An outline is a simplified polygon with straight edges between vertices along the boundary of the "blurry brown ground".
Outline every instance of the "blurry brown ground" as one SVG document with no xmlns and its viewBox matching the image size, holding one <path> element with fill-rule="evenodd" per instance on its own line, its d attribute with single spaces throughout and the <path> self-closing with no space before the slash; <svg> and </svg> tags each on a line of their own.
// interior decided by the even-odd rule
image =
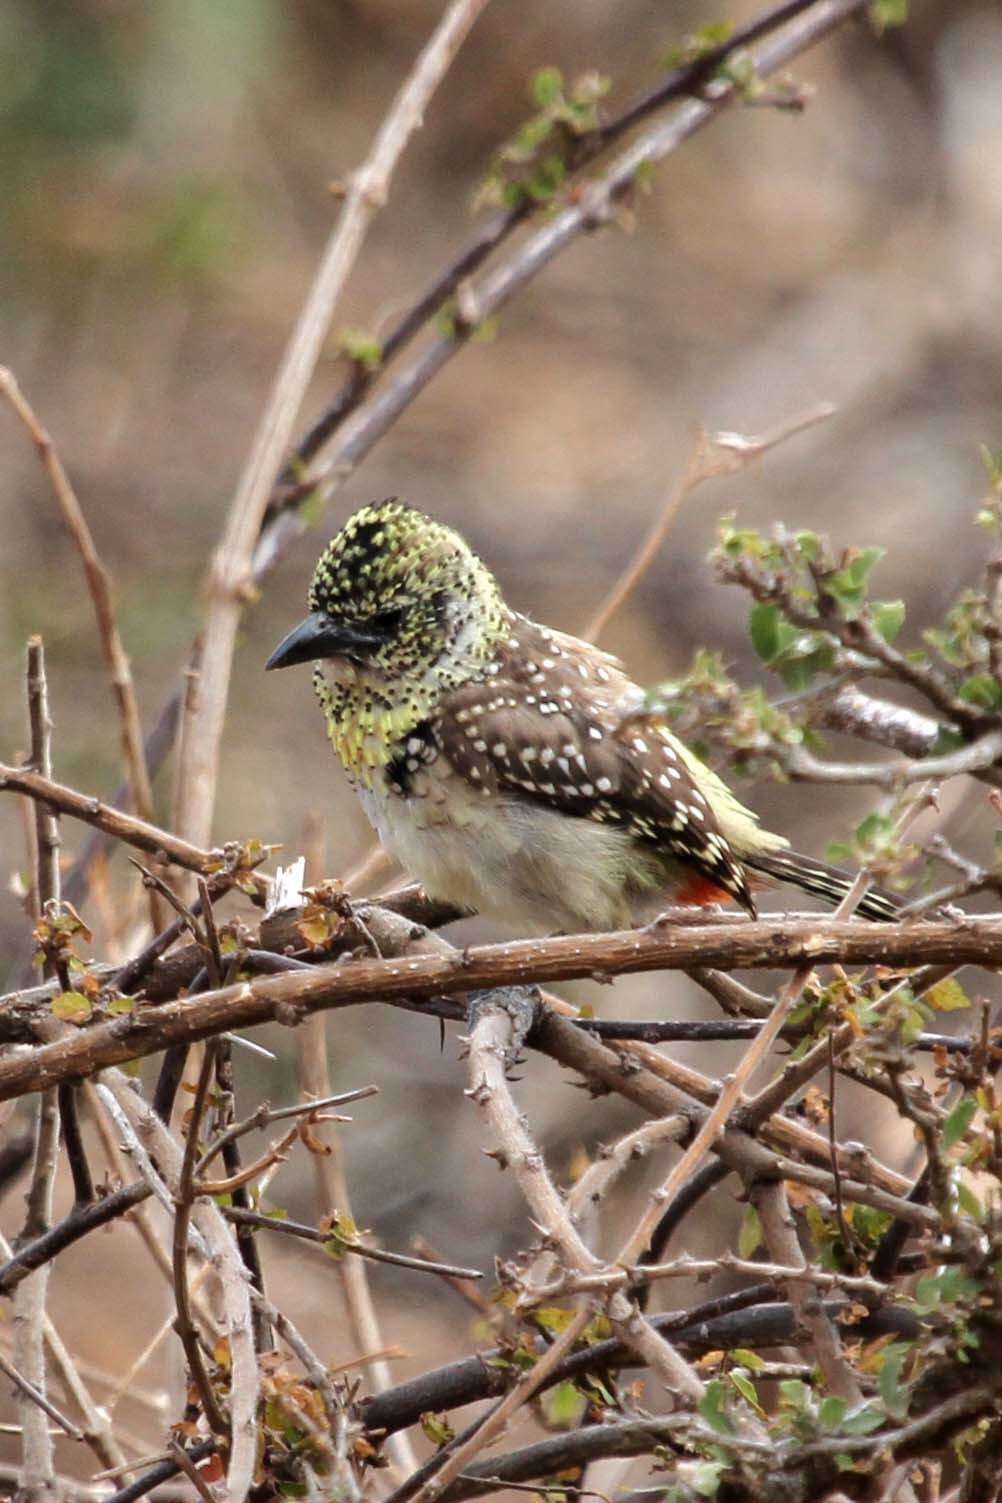
<svg viewBox="0 0 1002 1503">
<path fill-rule="evenodd" d="M 983 541 L 970 522 L 983 479 L 976 446 L 1001 441 L 1002 13 L 995 4 L 916 0 L 912 25 L 881 43 L 851 29 L 802 60 L 795 75 L 818 90 L 804 117 L 738 110 L 695 138 L 658 173 L 633 235 L 611 232 L 579 242 L 502 315 L 498 341 L 464 350 L 340 494 L 320 529 L 300 541 L 247 618 L 235 666 L 216 835 L 281 841 L 294 854 L 308 813 L 325 817 L 327 872 L 343 873 L 368 847 L 369 834 L 329 754 L 304 673 L 263 678 L 264 657 L 300 613 L 314 554 L 342 517 L 365 500 L 397 492 L 461 527 L 498 572 L 513 603 L 573 631 L 616 576 L 687 451 L 695 425 L 755 432 L 830 398 L 839 416 L 771 455 L 761 468 L 698 493 L 608 641 L 646 682 L 681 671 L 699 642 L 725 649 L 748 680 L 757 673 L 744 637 L 745 600 L 713 584 L 704 562 L 718 513 L 736 506 L 749 525 L 783 522 L 889 548 L 879 592 L 907 598 L 911 631 L 936 618 L 976 565 Z M 355 164 L 439 7 L 422 3 L 244 0 L 237 6 L 119 0 L 10 0 L 0 14 L 0 351 L 55 436 L 116 582 L 122 626 L 148 722 L 172 687 L 198 617 L 200 582 L 275 365 L 334 211 L 325 185 Z M 367 248 L 338 321 L 380 330 L 469 234 L 468 199 L 493 145 L 526 115 L 525 79 L 542 63 L 611 73 L 617 104 L 657 78 L 657 57 L 718 6 L 509 1 L 488 11 L 434 105 Z M 358 1218 L 393 1247 L 422 1232 L 453 1259 L 482 1264 L 526 1235 L 512 1187 L 495 1175 L 485 1215 L 479 1142 L 453 1035 L 440 1055 L 435 1024 L 375 1009 L 331 1017 L 331 1060 L 337 1087 L 377 1081 L 383 1096 L 358 1107 L 346 1138 Z M 22 432 L 0 414 L 0 748 L 7 759 L 23 750 L 22 658 L 25 635 L 41 631 L 48 649 L 58 777 L 102 795 L 118 783 L 117 733 L 79 568 Z M 53 1316 L 100 1368 L 118 1373 L 164 1310 L 149 1267 L 121 1226 L 60 1260 L 53 1281 Z M 468 1311 L 430 1281 L 376 1271 L 387 1336 L 414 1351 L 401 1375 L 469 1347 Z M 559 1165 L 628 1118 L 620 1108 L 589 1108 L 547 1065 L 532 1063 L 522 1096 Z M 845 833 L 863 806 L 856 794 L 771 785 L 745 790 L 764 816 L 815 852 Z M 348 1357 L 331 1264 L 298 1252 L 293 1313 L 325 1355 Z M 640 977 L 594 997 L 605 1012 L 696 1015 L 703 1004 L 677 979 Z M 274 1030 L 277 1066 L 239 1059 L 244 1098 L 292 1096 L 289 1037 Z M 27 925 L 15 896 L 0 895 L 0 955 L 21 954 Z M 5 875 L 23 864 L 18 809 L 0 802 Z M 273 1199 L 311 1216 L 307 1176 L 288 1171 Z M 984 820 L 980 800 L 949 811 L 949 833 L 962 846 Z M 340 378 L 333 339 L 309 397 L 312 416 Z M 152 1444 L 160 1426 L 137 1409 L 132 1426 Z M 729 1056 L 717 1046 L 695 1055 L 718 1074 Z M 20 1224 L 19 1194 L 3 1206 L 7 1234 Z M 706 1247 L 733 1231 L 703 1221 Z M 722 10 L 739 21 L 757 8 L 736 0 Z M 121 902 L 120 856 L 109 878 L 113 902 Z M 163 817 L 169 809 L 170 773 L 158 785 Z"/>
</svg>

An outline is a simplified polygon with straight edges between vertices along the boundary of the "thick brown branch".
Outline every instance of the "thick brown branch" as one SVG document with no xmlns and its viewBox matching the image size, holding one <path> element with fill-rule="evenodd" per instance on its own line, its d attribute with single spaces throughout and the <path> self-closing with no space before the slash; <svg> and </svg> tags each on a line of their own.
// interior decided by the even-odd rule
<svg viewBox="0 0 1002 1503">
<path fill-rule="evenodd" d="M 458 952 L 388 960 L 358 960 L 261 978 L 105 1021 L 0 1064 L 0 1101 L 156 1052 L 172 1044 L 191 1042 L 276 1019 L 294 1024 L 315 1011 L 376 1001 L 416 1006 L 423 999 L 503 985 L 526 984 L 710 965 L 724 969 L 816 966 L 830 963 L 908 967 L 927 963 L 1002 967 L 1002 921 L 991 919 L 914 924 L 868 924 L 820 919 L 787 924 L 778 919 L 736 924 L 708 924 L 680 930 L 654 926 L 643 930 L 521 941 Z"/>
</svg>

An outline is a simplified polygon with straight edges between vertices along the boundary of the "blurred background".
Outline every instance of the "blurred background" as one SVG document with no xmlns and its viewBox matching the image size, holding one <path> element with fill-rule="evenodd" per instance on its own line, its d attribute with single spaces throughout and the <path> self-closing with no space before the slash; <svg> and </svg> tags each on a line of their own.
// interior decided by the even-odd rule
<svg viewBox="0 0 1002 1503">
<path fill-rule="evenodd" d="M 759 467 L 698 491 L 674 527 L 667 548 L 605 639 L 645 682 L 682 672 L 698 643 L 722 648 L 747 683 L 758 671 L 745 638 L 746 600 L 714 584 L 705 561 L 719 513 L 828 531 L 835 541 L 886 545 L 876 592 L 907 599 L 910 632 L 934 621 L 979 567 L 986 543 L 971 521 L 984 479 L 977 446 L 1002 442 L 1002 9 L 986 0 L 913 0 L 910 24 L 878 41 L 867 25 L 850 26 L 796 63 L 793 76 L 816 91 L 804 115 L 735 108 L 659 168 L 633 229 L 582 238 L 502 314 L 496 341 L 470 345 L 447 367 L 286 558 L 245 621 L 236 661 L 215 826 L 218 839 L 256 836 L 297 852 L 309 817 L 323 818 L 326 872 L 342 875 L 368 851 L 371 836 L 330 755 L 304 671 L 263 678 L 263 659 L 301 613 L 315 553 L 353 507 L 395 493 L 460 526 L 498 573 L 513 605 L 575 631 L 620 571 L 688 453 L 696 425 L 755 433 L 829 399 L 838 416 L 772 452 Z M 175 684 L 200 615 L 203 575 L 278 359 L 336 210 L 329 185 L 359 162 L 390 98 L 441 9 L 422 0 L 243 0 L 237 7 L 178 0 L 8 0 L 0 12 L 0 352 L 54 436 L 110 570 L 147 725 Z M 610 74 L 612 110 L 655 83 L 663 55 L 722 8 L 695 1 L 507 0 L 481 19 L 402 163 L 336 322 L 380 332 L 471 234 L 470 199 L 494 149 L 530 113 L 526 81 L 541 64 Z M 492 1213 L 485 1216 L 479 1140 L 453 1033 L 440 1054 L 437 1024 L 372 1008 L 329 1018 L 335 1087 L 377 1081 L 383 1096 L 358 1107 L 345 1139 L 358 1220 L 394 1247 L 423 1232 L 451 1259 L 482 1264 L 526 1238 L 515 1192 L 491 1167 Z M 32 631 L 46 640 L 58 778 L 104 796 L 120 782 L 117 727 L 79 564 L 24 434 L 6 410 L 0 411 L 0 756 L 24 751 L 23 645 Z M 99 1370 L 120 1371 L 161 1314 L 127 1228 L 119 1226 L 61 1259 L 53 1283 L 53 1315 Z M 470 1311 L 430 1281 L 378 1268 L 373 1276 L 388 1332 L 415 1353 L 400 1375 L 469 1347 Z M 632 1118 L 620 1106 L 589 1108 L 552 1068 L 533 1060 L 521 1092 L 558 1169 Z M 767 819 L 813 852 L 846 834 L 866 806 L 866 793 L 772 785 L 742 790 Z M 326 1355 L 350 1356 L 331 1263 L 268 1246 L 272 1264 L 297 1268 L 290 1311 Z M 688 983 L 664 975 L 568 992 L 626 1016 L 704 1011 Z M 23 958 L 28 923 L 7 879 L 23 864 L 20 813 L 10 797 L 1 802 L 0 971 Z M 277 1063 L 237 1060 L 245 1094 L 288 1100 L 294 1091 L 288 1034 L 263 1032 Z M 333 334 L 301 425 L 320 412 L 343 375 Z M 960 845 L 984 819 L 984 800 L 972 794 L 947 808 L 949 835 Z M 306 1218 L 313 1214 L 308 1176 L 287 1170 L 273 1198 Z M 117 855 L 106 900 L 117 915 L 133 902 Z M 688 1245 L 697 1254 L 734 1230 L 706 1217 Z M 728 1050 L 706 1046 L 690 1055 L 714 1075 L 728 1068 Z M 138 1405 L 129 1422 L 154 1444 L 163 1419 Z M 21 1222 L 19 1193 L 0 1207 L 8 1236 Z M 171 768 L 158 779 L 159 814 L 170 818 Z M 733 0 L 721 10 L 740 24 L 759 7 Z M 69 855 L 81 849 L 81 830 L 63 827 Z"/>
</svg>

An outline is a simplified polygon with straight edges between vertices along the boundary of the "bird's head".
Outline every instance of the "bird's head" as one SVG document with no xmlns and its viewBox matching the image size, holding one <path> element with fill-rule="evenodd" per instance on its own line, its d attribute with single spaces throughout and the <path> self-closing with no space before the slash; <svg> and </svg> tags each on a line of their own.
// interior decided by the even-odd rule
<svg viewBox="0 0 1002 1503">
<path fill-rule="evenodd" d="M 492 574 L 455 531 L 395 499 L 356 511 L 327 546 L 317 563 L 309 593 L 310 616 L 286 637 L 267 662 L 268 669 L 316 661 L 330 685 L 361 684 L 396 703 L 404 695 L 425 699 L 474 677 L 494 653 L 508 629 L 510 617 Z"/>
</svg>

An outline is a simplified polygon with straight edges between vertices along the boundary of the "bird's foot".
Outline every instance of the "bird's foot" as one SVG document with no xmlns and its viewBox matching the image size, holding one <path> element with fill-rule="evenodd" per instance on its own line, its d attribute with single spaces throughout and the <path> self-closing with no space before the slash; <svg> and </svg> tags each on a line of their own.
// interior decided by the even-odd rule
<svg viewBox="0 0 1002 1503">
<path fill-rule="evenodd" d="M 505 1068 L 507 1073 L 520 1062 L 521 1050 L 535 1023 L 542 1000 L 539 989 L 532 986 L 507 986 L 469 993 L 467 1017 L 468 1032 L 472 1034 L 486 1013 L 496 1010 L 502 1010 L 511 1020 L 511 1035 L 505 1053 Z"/>
</svg>

